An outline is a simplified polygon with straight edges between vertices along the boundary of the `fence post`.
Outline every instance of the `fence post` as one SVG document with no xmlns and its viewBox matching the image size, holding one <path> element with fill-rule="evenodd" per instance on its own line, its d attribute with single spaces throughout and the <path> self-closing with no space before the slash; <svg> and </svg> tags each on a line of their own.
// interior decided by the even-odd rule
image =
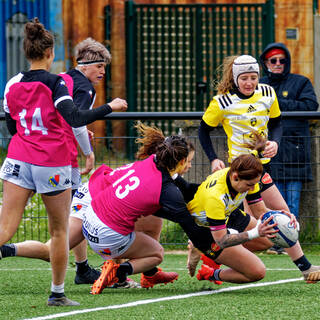
<svg viewBox="0 0 320 320">
<path fill-rule="evenodd" d="M 274 7 L 274 0 L 267 0 L 264 6 L 263 18 L 263 26 L 262 31 L 263 35 L 262 39 L 263 43 L 263 48 L 265 48 L 267 44 L 271 43 L 275 41 L 275 35 L 274 18 L 275 14 Z"/>
</svg>

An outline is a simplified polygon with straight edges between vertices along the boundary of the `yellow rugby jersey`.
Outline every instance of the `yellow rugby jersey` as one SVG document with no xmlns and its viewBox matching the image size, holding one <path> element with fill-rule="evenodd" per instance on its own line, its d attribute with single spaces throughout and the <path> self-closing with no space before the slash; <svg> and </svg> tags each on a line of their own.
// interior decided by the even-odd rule
<svg viewBox="0 0 320 320">
<path fill-rule="evenodd" d="M 226 169 L 219 170 L 208 176 L 206 180 L 200 184 L 194 197 L 187 205 L 188 210 L 195 220 L 198 225 L 209 226 L 206 219 L 207 218 L 219 220 L 226 220 L 225 223 L 227 223 L 228 218 L 231 213 L 242 204 L 247 194 L 253 194 L 259 192 L 260 188 L 258 182 L 255 186 L 253 190 L 243 193 L 239 193 L 232 199 L 227 182 L 227 175 L 230 169 L 231 168 L 224 168 Z"/>
<path fill-rule="evenodd" d="M 250 141 L 251 130 L 255 130 L 267 138 L 268 136 L 268 130 L 267 125 L 270 118 L 276 118 L 281 114 L 276 94 L 273 88 L 266 84 L 259 84 L 253 95 L 247 99 L 242 99 L 236 94 L 227 93 L 222 95 L 218 95 L 213 98 L 202 118 L 208 126 L 215 127 L 221 122 L 228 139 L 229 163 L 238 156 L 250 152 L 243 144 Z M 270 162 L 270 158 L 261 158 L 262 163 Z"/>
</svg>

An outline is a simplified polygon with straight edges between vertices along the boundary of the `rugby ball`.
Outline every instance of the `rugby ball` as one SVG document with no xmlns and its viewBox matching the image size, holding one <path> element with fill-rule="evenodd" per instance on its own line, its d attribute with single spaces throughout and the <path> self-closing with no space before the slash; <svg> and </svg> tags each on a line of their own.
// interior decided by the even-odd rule
<svg viewBox="0 0 320 320">
<path fill-rule="evenodd" d="M 280 230 L 274 234 L 277 236 L 273 238 L 269 238 L 273 243 L 283 248 L 288 248 L 293 246 L 297 242 L 299 235 L 298 228 L 294 228 L 294 225 L 290 225 L 290 218 L 284 213 L 280 211 L 268 211 L 262 216 L 261 221 L 263 222 L 271 216 L 274 217 L 270 220 L 269 224 L 277 223 L 277 226 L 274 227 L 275 230 Z"/>
</svg>

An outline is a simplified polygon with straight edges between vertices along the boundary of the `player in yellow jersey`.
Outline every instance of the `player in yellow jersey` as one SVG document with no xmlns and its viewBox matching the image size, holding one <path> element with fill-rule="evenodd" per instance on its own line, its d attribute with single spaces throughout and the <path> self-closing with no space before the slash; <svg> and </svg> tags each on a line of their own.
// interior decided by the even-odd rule
<svg viewBox="0 0 320 320">
<path fill-rule="evenodd" d="M 211 143 L 210 131 L 221 123 L 228 137 L 229 163 L 239 155 L 249 153 L 251 149 L 247 147 L 253 138 L 252 134 L 253 130 L 259 133 L 267 139 L 265 150 L 261 155 L 264 171 L 260 179 L 261 195 L 267 208 L 277 210 L 282 210 L 289 211 L 288 207 L 268 172 L 268 164 L 271 158 L 277 154 L 279 143 L 282 135 L 281 120 L 281 115 L 276 95 L 274 90 L 271 86 L 264 84 L 259 84 L 259 65 L 254 57 L 247 55 L 227 57 L 224 62 L 222 72 L 222 77 L 217 86 L 218 95 L 213 98 L 202 119 L 199 129 L 199 138 L 202 146 L 210 161 L 212 172 L 225 168 L 225 163 L 218 158 Z M 309 272 L 316 273 L 317 280 L 320 280 L 320 267 L 311 265 L 304 254 L 298 241 L 295 246 L 285 249 L 294 262 L 303 273 L 307 280 Z M 189 254 L 189 266 L 191 261 L 194 269 L 194 263 L 192 258 Z"/>
<path fill-rule="evenodd" d="M 203 264 L 197 275 L 198 280 L 221 281 L 240 283 L 258 281 L 264 278 L 265 274 L 265 267 L 262 261 L 254 254 L 243 246 L 242 244 L 254 239 L 259 238 L 264 241 L 266 246 L 268 246 L 268 239 L 259 237 L 265 237 L 269 238 L 273 236 L 274 231 L 271 226 L 266 223 L 258 223 L 254 217 L 248 215 L 239 208 L 246 197 L 248 200 L 251 195 L 251 206 L 254 212 L 260 215 L 268 211 L 263 202 L 259 194 L 259 181 L 263 172 L 263 167 L 260 160 L 256 157 L 250 154 L 238 156 L 231 164 L 231 168 L 225 168 L 214 173 L 207 178 L 199 187 L 193 198 L 187 205 L 190 214 L 199 222 L 209 226 L 214 242 L 211 247 L 215 247 L 214 253 L 215 253 L 214 259 L 216 263 L 223 264 L 230 268 L 224 269 L 215 269 Z"/>
</svg>

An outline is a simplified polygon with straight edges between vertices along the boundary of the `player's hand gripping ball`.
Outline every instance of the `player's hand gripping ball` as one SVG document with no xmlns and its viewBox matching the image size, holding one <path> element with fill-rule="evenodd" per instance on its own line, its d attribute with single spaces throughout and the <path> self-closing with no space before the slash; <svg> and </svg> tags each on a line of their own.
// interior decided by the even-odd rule
<svg viewBox="0 0 320 320">
<path fill-rule="evenodd" d="M 273 219 L 270 220 L 269 224 L 277 223 L 277 226 L 274 227 L 275 230 L 280 230 L 275 234 L 275 238 L 269 238 L 273 243 L 283 248 L 288 248 L 293 246 L 297 242 L 299 235 L 298 224 L 295 228 L 294 224 L 290 224 L 290 217 L 284 213 L 280 211 L 268 211 L 262 216 L 261 221 L 263 222 L 273 215 Z"/>
</svg>

